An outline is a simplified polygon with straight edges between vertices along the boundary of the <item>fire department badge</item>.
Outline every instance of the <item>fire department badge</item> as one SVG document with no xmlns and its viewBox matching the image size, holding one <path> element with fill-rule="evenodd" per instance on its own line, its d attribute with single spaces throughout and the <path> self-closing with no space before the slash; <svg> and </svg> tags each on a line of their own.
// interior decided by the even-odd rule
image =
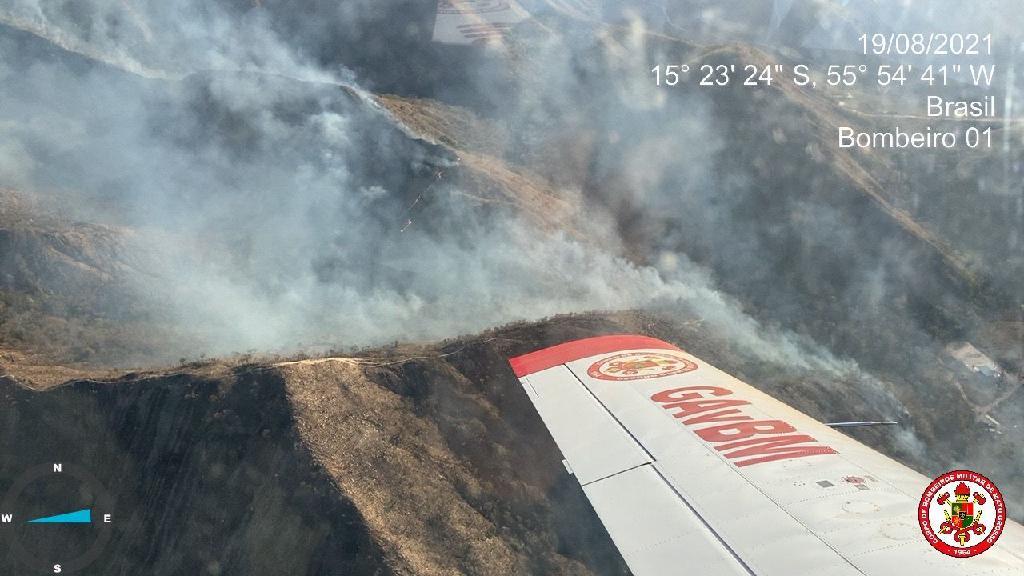
<svg viewBox="0 0 1024 576">
<path fill-rule="evenodd" d="M 955 470 L 939 476 L 926 489 L 919 504 L 918 517 L 922 532 L 931 545 L 944 554 L 955 557 L 971 557 L 982 553 L 994 544 L 1002 532 L 1006 516 L 1005 502 L 997 487 L 985 476 L 969 470 Z"/>
<path fill-rule="evenodd" d="M 654 378 L 689 372 L 697 369 L 697 365 L 677 354 L 658 352 L 631 352 L 616 355 L 600 360 L 591 365 L 587 372 L 589 376 L 596 379 L 624 381 Z"/>
</svg>

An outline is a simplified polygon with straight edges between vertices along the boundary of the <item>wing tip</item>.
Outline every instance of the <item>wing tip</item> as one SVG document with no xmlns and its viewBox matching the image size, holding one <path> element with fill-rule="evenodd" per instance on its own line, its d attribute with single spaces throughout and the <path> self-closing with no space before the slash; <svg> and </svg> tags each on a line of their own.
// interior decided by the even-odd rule
<svg viewBox="0 0 1024 576">
<path fill-rule="evenodd" d="M 678 347 L 653 337 L 631 334 L 612 334 L 569 341 L 511 358 L 509 362 L 517 378 L 521 378 L 530 374 L 556 366 L 591 356 L 625 350 L 644 349 L 657 349 L 680 350 Z"/>
</svg>

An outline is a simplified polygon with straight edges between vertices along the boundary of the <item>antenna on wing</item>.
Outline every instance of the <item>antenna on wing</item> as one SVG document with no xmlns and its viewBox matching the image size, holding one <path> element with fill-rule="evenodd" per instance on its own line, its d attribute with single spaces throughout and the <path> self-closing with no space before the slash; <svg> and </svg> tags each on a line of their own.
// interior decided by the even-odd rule
<svg viewBox="0 0 1024 576">
<path fill-rule="evenodd" d="M 838 422 L 826 423 L 827 426 L 834 428 L 865 427 L 868 426 L 879 426 L 898 425 L 900 422 L 892 421 L 848 421 L 846 422 Z"/>
</svg>

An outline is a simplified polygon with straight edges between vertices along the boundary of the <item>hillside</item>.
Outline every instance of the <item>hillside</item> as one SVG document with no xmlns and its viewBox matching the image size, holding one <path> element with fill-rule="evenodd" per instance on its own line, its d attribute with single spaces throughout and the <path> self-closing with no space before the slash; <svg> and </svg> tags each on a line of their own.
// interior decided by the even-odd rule
<svg viewBox="0 0 1024 576">
<path fill-rule="evenodd" d="M 239 573 L 262 567 L 261 573 L 320 574 L 497 574 L 501 573 L 614 574 L 626 572 L 578 485 L 563 469 L 554 444 L 507 365 L 506 358 L 569 339 L 609 333 L 638 332 L 669 339 L 819 419 L 870 418 L 877 403 L 867 383 L 815 377 L 789 366 L 752 360 L 702 329 L 699 322 L 669 322 L 646 313 L 568 316 L 534 324 L 519 324 L 438 344 L 367 350 L 356 356 L 242 363 L 202 362 L 170 372 L 128 374 L 109 381 L 79 380 L 42 392 L 27 390 L 8 377 L 0 384 L 7 409 L 0 416 L 0 448 L 5 454 L 2 479 L 45 460 L 76 462 L 93 472 L 114 496 L 120 524 L 99 562 L 109 562 L 106 574 Z M 924 438 L 930 448 L 926 454 L 908 453 L 893 431 L 857 431 L 857 438 L 930 474 L 949 467 L 974 440 L 968 436 Z M 952 394 L 938 394 L 946 422 L 971 416 Z M 1012 467 L 992 473 L 1009 498 L 1022 497 Z M 924 426 L 931 409 L 912 405 L 907 426 Z"/>
</svg>

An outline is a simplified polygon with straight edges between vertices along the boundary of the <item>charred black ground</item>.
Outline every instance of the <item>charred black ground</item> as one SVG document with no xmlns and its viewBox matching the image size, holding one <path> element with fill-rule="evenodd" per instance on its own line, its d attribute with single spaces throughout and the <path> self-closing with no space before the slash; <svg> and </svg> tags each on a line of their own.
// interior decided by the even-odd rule
<svg viewBox="0 0 1024 576">
<path fill-rule="evenodd" d="M 95 475 L 114 498 L 117 530 L 110 545 L 85 574 L 202 574 L 263 573 L 326 574 L 331 573 L 388 574 L 380 549 L 365 530 L 359 512 L 339 493 L 312 460 L 294 430 L 282 380 L 259 370 L 238 368 L 228 377 L 213 379 L 195 373 L 122 379 L 111 383 L 77 382 L 39 394 L 4 381 L 2 490 L 33 465 L 51 461 L 78 464 Z M 27 550 L 50 550 L 58 560 L 68 552 L 44 531 L 38 541 L 22 538 Z M 5 556 L 3 572 L 14 574 L 26 569 L 17 559 Z"/>
</svg>

